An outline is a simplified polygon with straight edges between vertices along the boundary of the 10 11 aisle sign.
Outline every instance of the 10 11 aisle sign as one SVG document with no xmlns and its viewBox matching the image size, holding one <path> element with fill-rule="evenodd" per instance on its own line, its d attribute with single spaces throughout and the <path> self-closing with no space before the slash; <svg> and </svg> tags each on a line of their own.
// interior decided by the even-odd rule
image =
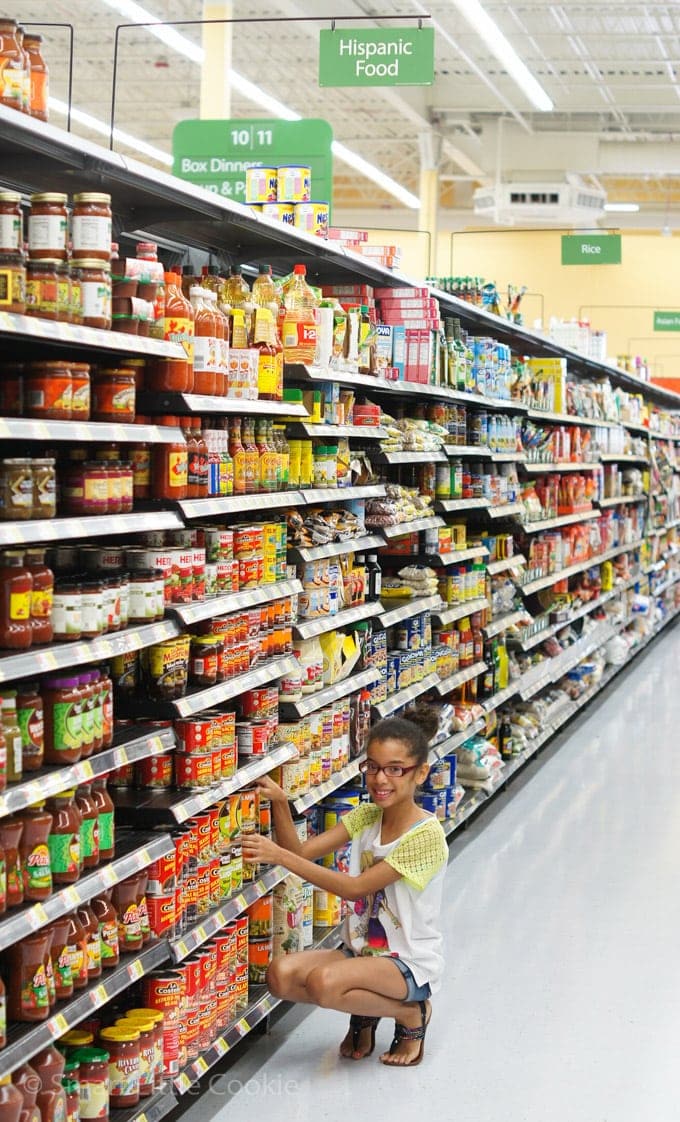
<svg viewBox="0 0 680 1122">
<path fill-rule="evenodd" d="M 267 119 L 236 118 L 206 120 L 190 119 L 177 123 L 173 133 L 173 174 L 223 197 L 242 204 L 246 202 L 246 170 L 250 167 L 272 167 L 299 165 L 312 168 L 312 200 L 330 202 L 332 198 L 332 127 L 324 119 L 305 119 L 298 121 Z"/>
</svg>

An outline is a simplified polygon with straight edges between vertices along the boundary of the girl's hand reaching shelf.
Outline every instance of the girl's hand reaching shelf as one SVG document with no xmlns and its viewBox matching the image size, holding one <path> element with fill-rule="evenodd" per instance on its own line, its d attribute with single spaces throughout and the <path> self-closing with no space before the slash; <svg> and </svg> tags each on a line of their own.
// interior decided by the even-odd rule
<svg viewBox="0 0 680 1122">
<path fill-rule="evenodd" d="M 242 847 L 243 860 L 250 863 L 277 864 L 285 864 L 289 853 L 266 836 L 256 833 L 240 835 L 239 842 Z"/>
</svg>

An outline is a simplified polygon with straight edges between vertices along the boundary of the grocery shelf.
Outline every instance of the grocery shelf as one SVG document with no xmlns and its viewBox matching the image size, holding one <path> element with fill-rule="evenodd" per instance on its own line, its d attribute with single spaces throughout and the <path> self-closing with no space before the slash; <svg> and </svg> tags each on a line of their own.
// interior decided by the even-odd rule
<svg viewBox="0 0 680 1122">
<path fill-rule="evenodd" d="M 622 553 L 631 552 L 639 548 L 642 543 L 643 539 L 639 539 L 634 542 L 614 547 L 600 554 L 578 563 L 567 567 L 548 575 L 538 577 L 523 583 L 518 583 L 518 587 L 522 593 L 529 595 L 588 569 L 600 565 L 605 561 L 612 559 Z"/>
<path fill-rule="evenodd" d="M 302 585 L 297 579 L 261 584 L 256 588 L 220 595 L 214 598 L 183 605 L 172 605 L 171 610 L 186 625 L 207 619 L 211 619 L 237 611 L 243 610 L 298 594 L 302 591 Z"/>
<path fill-rule="evenodd" d="M 391 393 L 396 392 L 393 387 L 404 383 L 385 379 L 377 375 L 360 374 L 358 370 L 329 368 L 299 363 L 285 363 L 284 368 L 284 378 L 287 384 L 298 381 L 307 382 L 331 382 L 351 387 L 369 388 L 375 392 L 382 392 Z"/>
<path fill-rule="evenodd" d="M 524 513 L 524 508 L 522 504 L 518 502 L 510 503 L 489 506 L 487 512 L 490 518 L 495 519 L 518 517 Z"/>
<path fill-rule="evenodd" d="M 489 608 L 489 601 L 485 598 L 477 598 L 472 600 L 452 605 L 445 605 L 441 608 L 433 609 L 432 614 L 434 618 L 438 619 L 442 626 L 446 626 L 451 623 L 475 613 Z"/>
<path fill-rule="evenodd" d="M 133 791 L 126 789 L 116 789 L 113 795 L 116 806 L 117 820 L 137 825 L 141 822 L 148 823 L 154 826 L 181 823 L 210 806 L 214 805 L 241 788 L 248 785 L 278 766 L 298 756 L 297 749 L 289 742 L 276 747 L 266 754 L 251 757 L 248 762 L 237 769 L 232 776 L 206 788 L 193 789 L 191 793 L 161 789 L 151 791 Z"/>
<path fill-rule="evenodd" d="M 288 491 L 184 500 L 178 501 L 178 506 L 185 519 L 195 519 L 220 515 L 227 515 L 292 507 L 304 505 L 306 500 L 302 492 L 296 490 Z"/>
<path fill-rule="evenodd" d="M 182 1072 L 174 1078 L 175 1089 L 181 1095 L 187 1092 L 213 1067 L 280 1004 L 280 999 L 273 996 L 264 986 L 256 987 L 250 986 L 249 994 L 254 995 L 238 1020 L 231 1023 L 199 1058 L 188 1063 Z"/>
<path fill-rule="evenodd" d="M 595 471 L 600 467 L 600 461 L 581 462 L 561 461 L 548 462 L 542 461 L 525 462 L 522 469 L 529 474 L 544 474 Z"/>
<path fill-rule="evenodd" d="M 647 501 L 648 496 L 643 494 L 628 496 L 619 496 L 597 499 L 594 500 L 600 509 L 604 509 L 621 505 L 627 505 Z"/>
<path fill-rule="evenodd" d="M 489 639 L 513 627 L 527 617 L 529 613 L 526 610 L 522 611 L 513 611 L 505 613 L 498 618 L 493 620 L 481 629 L 488 640 Z"/>
<path fill-rule="evenodd" d="M 75 884 L 57 889 L 44 902 L 25 905 L 7 912 L 0 922 L 0 950 L 3 950 L 77 907 L 142 869 L 161 857 L 173 851 L 174 843 L 169 835 L 135 833 L 118 844 L 119 856 L 91 871 L 86 871 Z M 5 1054 L 0 1052 L 0 1069 Z"/>
<path fill-rule="evenodd" d="M 423 597 L 415 597 L 400 603 L 396 606 L 390 608 L 391 601 L 382 602 L 382 610 L 380 614 L 380 626 L 386 628 L 413 617 L 423 612 L 433 610 L 441 603 L 439 594 Z"/>
<path fill-rule="evenodd" d="M 281 712 L 285 719 L 286 714 L 291 714 L 295 717 L 302 717 L 323 707 L 375 683 L 378 677 L 378 671 L 372 668 L 358 672 L 320 690 L 302 697 L 298 702 L 281 702 Z"/>
<path fill-rule="evenodd" d="M 86 664 L 132 652 L 181 634 L 177 625 L 172 619 L 156 623 L 133 625 L 124 630 L 90 640 L 54 644 L 0 657 L 0 683 L 33 676 L 43 673 Z"/>
<path fill-rule="evenodd" d="M 378 527 L 384 536 L 389 539 L 402 536 L 424 530 L 442 527 L 446 524 L 443 519 L 432 515 L 422 517 L 406 522 L 402 522 L 395 525 L 385 525 Z"/>
<path fill-rule="evenodd" d="M 323 545 L 308 547 L 288 547 L 288 559 L 294 563 L 303 564 L 328 558 L 342 556 L 349 553 L 362 552 L 371 549 L 378 549 L 384 545 L 384 539 L 376 534 L 364 534 L 357 537 L 348 538 L 342 541 L 330 543 Z"/>
<path fill-rule="evenodd" d="M 511 557 L 503 558 L 489 562 L 486 567 L 488 573 L 493 576 L 505 572 L 514 568 L 522 567 L 526 565 L 526 559 L 522 554 L 518 554 Z"/>
<path fill-rule="evenodd" d="M 76 538 L 88 539 L 98 537 L 165 529 L 184 529 L 184 524 L 175 511 L 140 512 L 102 516 L 60 518 L 11 522 L 0 522 L 0 546 L 68 540 Z"/>
<path fill-rule="evenodd" d="M 430 673 L 421 680 L 402 690 L 397 691 L 389 696 L 385 701 L 372 705 L 372 709 L 379 719 L 390 715 L 403 706 L 430 690 L 436 688 L 440 680 L 436 673 Z"/>
<path fill-rule="evenodd" d="M 525 533 L 529 534 L 560 527 L 589 521 L 600 517 L 599 510 L 589 510 L 581 512 L 555 517 L 525 522 L 522 523 L 522 528 Z"/>
<path fill-rule="evenodd" d="M 467 549 L 449 551 L 441 553 L 433 552 L 414 554 L 391 554 L 383 552 L 382 556 L 394 564 L 417 564 L 427 566 L 434 565 L 445 567 L 467 560 L 483 558 L 488 556 L 488 550 L 484 545 Z"/>
<path fill-rule="evenodd" d="M 158 426 L 151 424 L 130 424 L 75 420 L 43 420 L 10 417 L 12 418 L 0 418 L 0 439 L 6 440 L 39 441 L 63 441 L 86 442 L 164 443 L 181 441 L 185 438 L 180 428 Z"/>
<path fill-rule="evenodd" d="M 584 417 L 571 414 L 547 411 L 532 407 L 527 409 L 528 417 L 533 420 L 544 421 L 552 423 L 571 425 L 581 425 L 593 427 L 614 428 L 620 427 L 619 422 L 608 420 Z"/>
<path fill-rule="evenodd" d="M 322 439 L 327 437 L 336 438 L 354 438 L 364 440 L 381 440 L 387 438 L 388 434 L 384 427 L 377 425 L 315 423 L 311 421 L 302 421 L 295 426 L 304 431 L 307 436 Z"/>
<path fill-rule="evenodd" d="M 100 776 L 108 774 L 112 770 L 172 750 L 176 744 L 174 731 L 170 728 L 160 730 L 150 727 L 146 730 L 138 726 L 131 737 L 125 739 L 115 746 L 75 764 L 56 768 L 45 768 L 33 773 L 22 782 L 10 785 L 0 796 L 0 818 L 16 812 L 37 802 Z"/>
<path fill-rule="evenodd" d="M 483 700 L 481 704 L 487 714 L 491 713 L 513 697 L 517 692 L 517 684 L 520 679 L 517 679 L 502 690 L 498 691 L 490 697 Z"/>
<path fill-rule="evenodd" d="M 302 403 L 292 403 L 276 401 L 229 398 L 220 396 L 173 392 L 158 392 L 141 390 L 137 397 L 137 405 L 141 413 L 180 415 L 244 415 L 276 416 L 305 419 L 309 416 Z"/>
<path fill-rule="evenodd" d="M 297 813 L 303 813 L 340 788 L 360 773 L 360 765 L 364 756 L 351 761 L 329 779 L 310 790 L 310 792 L 290 801 L 292 806 Z"/>
<path fill-rule="evenodd" d="M 435 500 L 434 509 L 440 512 L 452 513 L 453 512 L 467 512 L 475 510 L 485 510 L 491 505 L 487 499 L 477 498 L 473 499 L 445 499 Z"/>
<path fill-rule="evenodd" d="M 481 718 L 474 722 L 465 729 L 450 736 L 430 746 L 430 764 L 443 759 L 484 729 L 486 723 L 485 719 Z"/>
<path fill-rule="evenodd" d="M 258 687 L 295 671 L 297 667 L 296 659 L 290 654 L 266 662 L 251 671 L 205 689 L 189 694 L 170 703 L 179 716 L 188 717 L 223 703 L 247 691 Z"/>
<path fill-rule="evenodd" d="M 601 461 L 604 463 L 614 462 L 637 463 L 649 465 L 649 458 L 645 455 L 629 453 L 603 452 L 601 455 Z"/>
<path fill-rule="evenodd" d="M 480 459 L 492 459 L 494 454 L 488 445 L 459 445 L 447 443 L 443 446 L 449 458 L 455 459 L 460 458 L 474 457 Z"/>
<path fill-rule="evenodd" d="M 451 692 L 485 672 L 488 666 L 485 661 L 480 661 L 473 664 L 473 665 L 445 678 L 440 678 L 436 687 L 436 691 L 440 697 L 444 697 L 451 693 Z"/>
<path fill-rule="evenodd" d="M 526 461 L 526 454 L 522 452 L 499 451 L 499 452 L 491 451 L 491 460 L 496 463 L 515 463 L 524 464 Z"/>
<path fill-rule="evenodd" d="M 382 607 L 379 601 L 363 603 L 320 618 L 301 621 L 293 625 L 293 632 L 298 639 L 307 639 L 371 618 L 380 614 Z"/>
<path fill-rule="evenodd" d="M 644 425 L 638 422 L 624 420 L 620 420 L 620 425 L 630 431 L 635 432 L 648 437 L 651 435 L 648 428 Z"/>
<path fill-rule="evenodd" d="M 111 1110 L 109 1114 L 110 1122 L 159 1122 L 173 1111 L 178 1106 L 178 1101 L 175 1095 L 167 1086 L 162 1085 L 159 1090 L 147 1098 L 140 1099 L 139 1105 L 131 1108 Z"/>
<path fill-rule="evenodd" d="M 122 956 L 119 966 L 105 973 L 69 1000 L 58 1003 L 57 1011 L 46 1021 L 35 1024 L 17 1024 L 9 1027 L 6 1046 L 0 1053 L 0 1078 L 10 1074 L 15 1068 L 28 1061 L 58 1038 L 78 1024 L 137 980 L 155 969 L 168 959 L 167 943 L 160 939 L 135 955 Z"/>
<path fill-rule="evenodd" d="M 428 451 L 418 451 L 370 452 L 369 457 L 371 463 L 381 465 L 392 465 L 434 463 L 445 463 L 449 461 L 444 451 L 440 449 L 435 449 Z"/>
<path fill-rule="evenodd" d="M 313 488 L 303 492 L 304 500 L 307 505 L 314 505 L 320 503 L 348 502 L 359 499 L 380 498 L 385 496 L 385 484 L 369 484 L 359 486 L 343 487 Z"/>
<path fill-rule="evenodd" d="M 42 345 L 46 342 L 55 347 L 85 348 L 89 351 L 112 352 L 118 355 L 152 356 L 178 359 L 187 358 L 181 346 L 164 340 L 93 328 L 80 325 L 2 311 L 0 315 L 0 336 L 8 343 L 16 339 L 25 342 L 31 342 Z"/>
<path fill-rule="evenodd" d="M 169 940 L 170 954 L 175 962 L 180 962 L 238 916 L 248 907 L 270 891 L 289 875 L 288 870 L 281 866 L 272 866 L 261 873 L 253 883 L 244 885 L 238 895 L 227 900 L 202 918 L 200 922 L 180 937 Z"/>
</svg>

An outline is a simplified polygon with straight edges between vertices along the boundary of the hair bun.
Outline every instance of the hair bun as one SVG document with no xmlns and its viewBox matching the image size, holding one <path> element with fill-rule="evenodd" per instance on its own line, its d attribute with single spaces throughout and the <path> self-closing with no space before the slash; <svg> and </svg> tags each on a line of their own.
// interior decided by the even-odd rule
<svg viewBox="0 0 680 1122">
<path fill-rule="evenodd" d="M 408 720 L 420 728 L 429 741 L 435 736 L 439 726 L 439 709 L 424 702 L 420 702 L 405 710 L 403 716 Z"/>
</svg>

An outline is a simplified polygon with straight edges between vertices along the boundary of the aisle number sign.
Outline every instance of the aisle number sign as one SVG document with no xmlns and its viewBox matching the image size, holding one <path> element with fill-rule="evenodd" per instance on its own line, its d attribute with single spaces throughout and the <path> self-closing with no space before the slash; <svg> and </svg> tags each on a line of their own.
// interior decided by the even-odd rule
<svg viewBox="0 0 680 1122">
<path fill-rule="evenodd" d="M 654 331 L 661 331 L 680 332 L 680 311 L 668 311 L 654 310 Z"/>
<path fill-rule="evenodd" d="M 594 234 L 590 235 L 563 235 L 561 241 L 561 265 L 602 265 L 621 264 L 622 258 L 621 235 L 609 234 Z"/>
<path fill-rule="evenodd" d="M 276 167 L 286 165 L 310 166 L 312 174 L 312 196 L 314 200 L 330 202 L 332 189 L 332 128 L 327 121 L 320 119 L 306 119 L 298 121 L 285 121 L 278 119 L 237 119 L 209 120 L 190 119 L 177 123 L 173 133 L 173 174 L 221 196 L 245 204 L 246 169 L 253 166 Z"/>
<path fill-rule="evenodd" d="M 434 28 L 343 28 L 333 30 L 321 30 L 320 35 L 319 66 L 319 83 L 320 87 L 431 85 L 434 80 Z"/>
</svg>

